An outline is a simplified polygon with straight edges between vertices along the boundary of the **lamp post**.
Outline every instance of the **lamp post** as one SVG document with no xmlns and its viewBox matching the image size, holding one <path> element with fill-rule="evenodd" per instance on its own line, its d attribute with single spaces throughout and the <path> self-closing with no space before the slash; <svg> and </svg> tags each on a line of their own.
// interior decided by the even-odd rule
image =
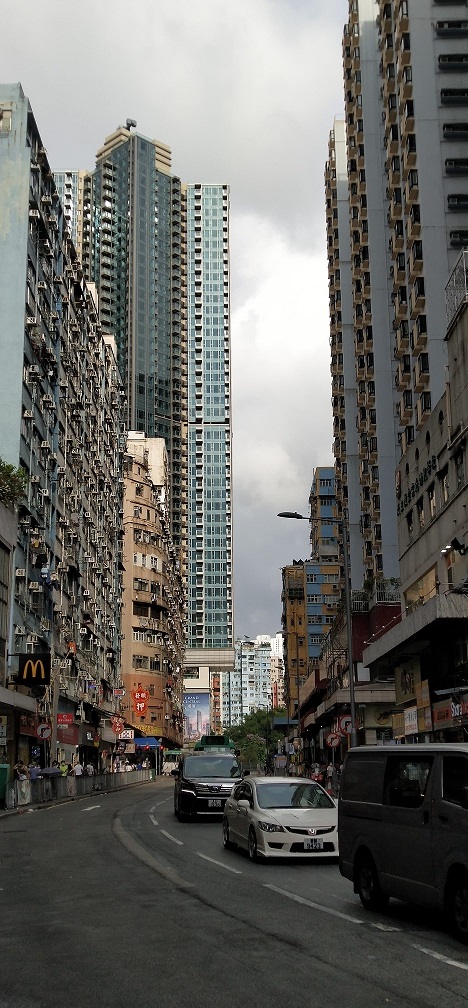
<svg viewBox="0 0 468 1008">
<path fill-rule="evenodd" d="M 355 701 L 352 633 L 351 600 L 349 573 L 349 551 L 347 520 L 333 519 L 334 524 L 341 526 L 342 534 L 345 605 L 348 659 L 350 714 L 351 721 L 350 742 L 351 746 L 355 746 L 357 742 L 356 724 Z M 286 511 L 278 513 L 278 517 L 305 520 L 310 522 L 318 520 L 295 512 Z"/>
</svg>

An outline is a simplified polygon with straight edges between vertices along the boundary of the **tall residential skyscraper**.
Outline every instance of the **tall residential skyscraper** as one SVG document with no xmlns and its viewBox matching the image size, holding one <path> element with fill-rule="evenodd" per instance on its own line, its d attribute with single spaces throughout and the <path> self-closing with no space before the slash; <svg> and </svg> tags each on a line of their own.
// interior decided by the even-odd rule
<svg viewBox="0 0 468 1008">
<path fill-rule="evenodd" d="M 188 598 L 189 615 L 188 648 L 224 649 L 233 647 L 232 579 L 231 456 L 229 236 L 229 190 L 227 185 L 187 185 L 187 252 L 189 388 L 188 430 L 189 448 L 189 483 L 188 506 L 189 523 Z"/>
<path fill-rule="evenodd" d="M 114 335 L 117 343 L 118 361 L 127 395 L 129 429 L 146 433 L 149 438 L 164 437 L 169 461 L 170 498 L 169 503 L 172 540 L 185 564 L 187 525 L 187 405 L 185 238 L 186 234 L 185 201 L 180 179 L 171 174 L 171 151 L 166 145 L 146 138 L 133 131 L 135 122 L 128 120 L 107 138 L 96 156 L 96 168 L 84 179 L 83 208 L 82 262 L 86 277 L 95 283 L 98 291 L 100 320 L 104 329 Z M 66 189 L 68 173 L 60 173 Z"/>
<path fill-rule="evenodd" d="M 460 179 L 467 175 L 465 107 L 468 102 L 464 79 L 468 64 L 466 23 L 459 18 L 460 3 L 395 0 L 351 0 L 343 38 L 343 59 L 345 94 L 345 129 L 337 122 L 331 135 L 326 177 L 332 361 L 333 377 L 343 382 L 334 388 L 333 411 L 339 433 L 335 445 L 338 498 L 344 507 L 349 499 L 352 579 L 356 585 L 355 539 L 361 537 L 364 574 L 372 578 L 398 576 L 393 478 L 401 452 L 405 451 L 443 391 L 446 359 L 444 286 L 461 246 L 468 244 L 466 217 L 467 200 Z M 358 436 L 360 529 L 350 513 L 357 505 L 354 427 L 357 414 Z"/>
<path fill-rule="evenodd" d="M 188 678 L 194 679 L 194 669 L 209 669 L 208 682 L 219 682 L 223 670 L 233 665 L 230 365 L 229 192 L 227 184 L 184 184 L 171 173 L 171 149 L 134 132 L 135 123 L 129 120 L 108 137 L 97 154 L 96 167 L 83 183 L 83 266 L 88 276 L 97 284 L 101 322 L 115 336 L 128 399 L 128 416 L 131 429 L 165 440 L 169 463 L 169 506 L 172 540 L 178 549 L 188 594 L 187 639 Z M 63 173 L 64 186 L 72 187 L 68 173 Z"/>
</svg>

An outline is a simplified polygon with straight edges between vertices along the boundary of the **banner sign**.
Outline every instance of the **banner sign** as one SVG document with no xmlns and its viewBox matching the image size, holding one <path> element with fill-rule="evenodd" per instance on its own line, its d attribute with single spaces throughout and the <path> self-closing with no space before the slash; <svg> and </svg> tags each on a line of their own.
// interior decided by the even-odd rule
<svg viewBox="0 0 468 1008">
<path fill-rule="evenodd" d="M 44 653 L 40 654 L 20 654 L 19 659 L 18 684 L 28 686 L 46 686 L 50 685 L 51 673 L 51 657 L 50 653 Z"/>
</svg>

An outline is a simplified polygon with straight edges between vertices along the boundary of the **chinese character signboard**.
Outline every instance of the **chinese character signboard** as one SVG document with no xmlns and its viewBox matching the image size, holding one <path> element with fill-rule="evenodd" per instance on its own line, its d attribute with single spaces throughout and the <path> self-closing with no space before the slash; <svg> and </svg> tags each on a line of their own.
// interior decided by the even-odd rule
<svg viewBox="0 0 468 1008">
<path fill-rule="evenodd" d="M 146 716 L 147 712 L 147 706 L 149 695 L 149 691 L 138 684 L 138 687 L 131 692 L 133 710 L 136 715 L 140 717 Z"/>
</svg>

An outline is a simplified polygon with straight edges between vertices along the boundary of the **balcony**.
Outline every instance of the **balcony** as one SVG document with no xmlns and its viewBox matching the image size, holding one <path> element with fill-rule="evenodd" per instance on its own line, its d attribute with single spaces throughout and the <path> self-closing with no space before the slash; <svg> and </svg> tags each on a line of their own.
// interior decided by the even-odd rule
<svg viewBox="0 0 468 1008">
<path fill-rule="evenodd" d="M 395 356 L 400 357 L 408 352 L 409 348 L 409 333 L 406 327 L 399 326 L 396 333 L 396 337 Z"/>
<path fill-rule="evenodd" d="M 429 381 L 429 358 L 426 352 L 420 354 L 413 369 L 413 377 L 414 389 L 418 392 L 422 391 Z"/>
<path fill-rule="evenodd" d="M 410 303 L 411 319 L 416 319 L 418 315 L 424 312 L 425 306 L 425 290 L 424 279 L 421 277 L 416 280 L 414 285 L 411 290 L 410 299 Z"/>
<path fill-rule="evenodd" d="M 468 20 L 445 20 L 443 21 L 437 21 L 435 25 L 435 31 L 438 38 L 461 38 L 468 37 Z"/>
<path fill-rule="evenodd" d="M 398 390 L 402 390 L 409 384 L 411 377 L 410 356 L 406 353 L 403 359 L 399 362 L 395 376 L 395 385 Z"/>
<path fill-rule="evenodd" d="M 398 406 L 399 417 L 401 422 L 410 420 L 412 418 L 413 410 L 413 406 L 412 395 L 411 391 L 406 391 L 400 399 Z"/>
<path fill-rule="evenodd" d="M 443 123 L 443 139 L 450 141 L 463 141 L 468 139 L 468 122 L 453 122 L 447 123 Z"/>
<path fill-rule="evenodd" d="M 450 53 L 448 54 L 443 54 L 439 55 L 438 60 L 439 71 L 444 72 L 468 72 L 468 54 L 458 53 Z"/>
<path fill-rule="evenodd" d="M 417 425 L 418 431 L 423 426 L 431 411 L 431 396 L 430 392 L 423 392 L 417 402 Z"/>
<path fill-rule="evenodd" d="M 416 323 L 413 327 L 412 332 L 412 352 L 413 356 L 420 353 L 425 347 L 427 343 L 427 323 L 426 316 L 421 314 L 417 318 Z"/>
</svg>

